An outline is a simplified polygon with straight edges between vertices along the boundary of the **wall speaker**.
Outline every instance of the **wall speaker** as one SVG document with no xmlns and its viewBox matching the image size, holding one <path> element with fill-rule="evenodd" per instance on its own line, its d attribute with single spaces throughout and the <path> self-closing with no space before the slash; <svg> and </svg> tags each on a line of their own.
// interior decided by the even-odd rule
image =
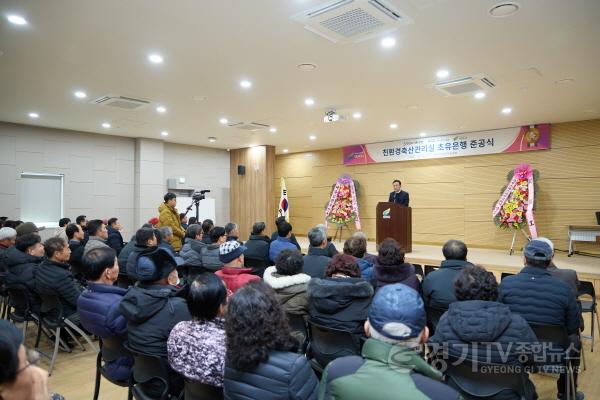
<svg viewBox="0 0 600 400">
<path fill-rule="evenodd" d="M 245 175 L 245 171 L 246 169 L 244 165 L 238 165 L 237 168 L 237 174 L 239 175 L 243 175 L 241 176 Z"/>
</svg>

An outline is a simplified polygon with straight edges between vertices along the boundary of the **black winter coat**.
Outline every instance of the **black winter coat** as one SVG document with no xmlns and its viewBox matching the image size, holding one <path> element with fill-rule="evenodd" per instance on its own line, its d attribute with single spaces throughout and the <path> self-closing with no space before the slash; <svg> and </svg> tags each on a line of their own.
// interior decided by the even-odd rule
<svg viewBox="0 0 600 400">
<path fill-rule="evenodd" d="M 404 263 L 400 265 L 383 265 L 377 264 L 374 266 L 373 277 L 373 285 L 376 291 L 387 284 L 401 283 L 406 285 L 417 291 L 420 291 L 420 282 L 416 276 L 414 266 L 409 263 Z"/>
<path fill-rule="evenodd" d="M 134 235 L 129 242 L 125 245 L 121 251 L 118 256 L 118 262 L 120 270 L 120 273 L 126 273 L 127 269 L 127 264 L 128 258 L 131 253 L 135 248 L 136 243 Z"/>
<path fill-rule="evenodd" d="M 185 299 L 178 297 L 178 293 L 174 286 L 166 285 L 148 285 L 140 283 L 136 286 L 130 287 L 120 303 L 120 311 L 127 320 L 127 327 L 128 341 L 132 349 L 145 353 L 167 358 L 167 340 L 172 329 L 178 322 L 191 320 L 191 316 L 188 310 Z"/>
<path fill-rule="evenodd" d="M 50 260 L 46 260 L 36 269 L 35 278 L 35 287 L 37 292 L 41 294 L 45 293 L 58 295 L 60 301 L 63 306 L 64 315 L 65 317 L 76 313 L 77 307 L 77 301 L 83 290 L 69 269 L 69 265 L 56 262 Z"/>
<path fill-rule="evenodd" d="M 13 284 L 22 284 L 28 289 L 28 295 L 31 311 L 39 313 L 41 304 L 41 300 L 35 289 L 35 272 L 39 265 L 44 259 L 43 257 L 36 257 L 23 252 L 13 246 L 8 249 L 5 254 L 5 260 L 7 267 L 6 285 L 9 286 Z"/>
<path fill-rule="evenodd" d="M 312 247 L 308 249 L 308 254 L 304 256 L 304 263 L 303 272 L 313 278 L 325 278 L 325 271 L 331 259 L 328 255 L 327 247 L 324 249 L 316 247 Z"/>
<path fill-rule="evenodd" d="M 310 319 L 318 325 L 351 332 L 360 335 L 364 333 L 364 323 L 368 316 L 368 312 L 374 290 L 370 283 L 361 278 L 328 278 L 322 279 L 314 278 L 308 284 L 307 291 L 309 298 L 309 311 Z"/>
<path fill-rule="evenodd" d="M 113 226 L 107 226 L 108 236 L 106 244 L 110 247 L 114 249 L 116 252 L 118 256 L 122 250 L 124 246 L 123 238 L 120 232 L 112 227 Z"/>
<path fill-rule="evenodd" d="M 302 355 L 294 353 L 273 351 L 269 353 L 268 359 L 258 365 L 252 372 L 244 372 L 236 370 L 227 365 L 225 366 L 224 381 L 224 397 L 228 400 L 246 400 L 250 399 L 271 400 L 316 400 L 318 395 L 319 383 L 306 358 Z"/>
<path fill-rule="evenodd" d="M 423 297 L 425 306 L 441 309 L 448 309 L 449 304 L 455 302 L 456 298 L 454 292 L 454 281 L 463 268 L 472 264 L 463 260 L 445 260 L 441 262 L 440 268 L 428 274 L 424 279 L 422 284 L 423 290 Z"/>
<path fill-rule="evenodd" d="M 244 244 L 247 248 L 244 254 L 245 258 L 245 265 L 252 268 L 252 274 L 262 277 L 265 269 L 272 264 L 269 257 L 270 241 L 269 237 L 264 235 L 250 235 L 249 240 Z"/>
</svg>

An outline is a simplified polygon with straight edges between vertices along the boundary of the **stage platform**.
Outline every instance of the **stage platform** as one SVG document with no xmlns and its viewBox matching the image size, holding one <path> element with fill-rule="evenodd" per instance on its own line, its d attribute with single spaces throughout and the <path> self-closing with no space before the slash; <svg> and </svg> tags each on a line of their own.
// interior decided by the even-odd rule
<svg viewBox="0 0 600 400">
<path fill-rule="evenodd" d="M 523 266 L 523 257 L 520 251 L 512 255 L 508 255 L 508 250 L 501 250 L 474 248 L 469 248 L 468 255 L 468 260 L 473 263 L 482 265 L 487 269 L 495 273 L 499 281 L 502 272 L 517 273 Z M 576 254 L 570 257 L 565 253 L 556 253 L 554 263 L 560 268 L 568 268 L 577 271 L 579 279 L 593 282 L 598 294 L 600 291 L 600 258 Z M 406 260 L 413 264 L 439 266 L 444 257 L 440 246 L 422 245 L 413 243 L 413 251 L 406 254 Z M 307 237 L 297 237 L 304 253 L 306 253 L 309 244 Z M 368 253 L 376 254 L 376 243 L 371 241 L 368 244 Z M 334 241 L 334 243 L 340 252 L 343 247 L 343 242 Z"/>
</svg>

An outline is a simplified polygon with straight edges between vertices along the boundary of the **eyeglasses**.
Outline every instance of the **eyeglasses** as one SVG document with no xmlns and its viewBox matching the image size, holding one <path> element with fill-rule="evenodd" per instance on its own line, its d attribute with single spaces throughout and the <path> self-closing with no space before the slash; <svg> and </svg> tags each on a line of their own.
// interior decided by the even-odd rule
<svg viewBox="0 0 600 400">
<path fill-rule="evenodd" d="M 40 353 L 35 350 L 31 349 L 26 349 L 26 366 L 16 371 L 16 375 L 20 373 L 30 366 L 34 365 L 35 366 L 39 363 L 41 356 L 40 358 Z"/>
</svg>

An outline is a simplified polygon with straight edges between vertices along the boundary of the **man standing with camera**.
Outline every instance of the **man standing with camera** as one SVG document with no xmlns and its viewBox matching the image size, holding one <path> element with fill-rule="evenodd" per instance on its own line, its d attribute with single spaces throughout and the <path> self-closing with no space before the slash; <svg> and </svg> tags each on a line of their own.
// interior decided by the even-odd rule
<svg viewBox="0 0 600 400">
<path fill-rule="evenodd" d="M 181 224 L 179 213 L 175 207 L 177 202 L 175 193 L 169 192 L 164 197 L 164 203 L 161 204 L 158 209 L 159 213 L 159 220 L 158 227 L 171 227 L 173 234 L 173 238 L 171 244 L 175 251 L 179 252 L 182 246 L 182 240 L 185 234 L 185 232 Z"/>
</svg>

